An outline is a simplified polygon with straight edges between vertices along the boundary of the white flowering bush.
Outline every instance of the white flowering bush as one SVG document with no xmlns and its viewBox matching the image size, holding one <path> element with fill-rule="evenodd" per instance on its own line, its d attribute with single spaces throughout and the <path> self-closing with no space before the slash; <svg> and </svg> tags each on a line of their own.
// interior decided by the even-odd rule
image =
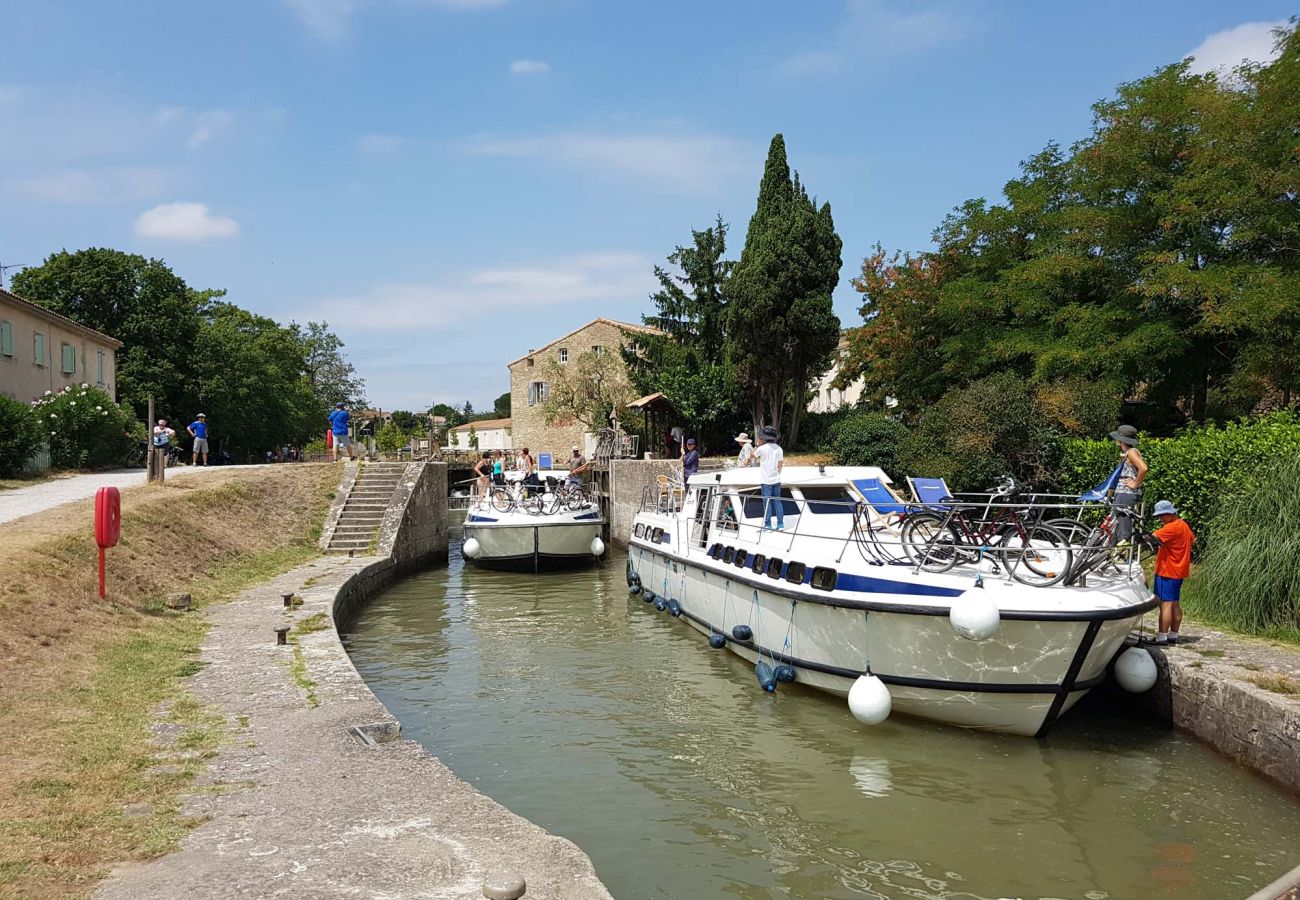
<svg viewBox="0 0 1300 900">
<path fill-rule="evenodd" d="M 142 428 L 128 409 L 113 402 L 103 390 L 84 385 L 70 386 L 57 393 L 50 392 L 33 403 L 32 409 L 50 447 L 51 463 L 55 468 L 90 469 L 118 466 L 134 443 L 143 439 Z"/>
<path fill-rule="evenodd" d="M 42 442 L 42 429 L 34 410 L 24 403 L 0 394 L 0 478 L 19 474 L 27 460 L 32 456 Z"/>
</svg>

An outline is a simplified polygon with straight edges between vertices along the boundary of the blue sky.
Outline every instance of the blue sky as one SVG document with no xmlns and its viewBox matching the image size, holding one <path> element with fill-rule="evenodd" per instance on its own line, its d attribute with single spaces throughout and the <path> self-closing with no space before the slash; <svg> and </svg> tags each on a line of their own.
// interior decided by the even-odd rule
<svg viewBox="0 0 1300 900">
<path fill-rule="evenodd" d="M 652 265 L 721 212 L 738 254 L 753 206 L 767 142 L 782 131 L 792 164 L 817 196 L 831 202 L 845 250 L 837 310 L 846 324 L 858 322 L 856 294 L 847 283 L 872 245 L 921 250 L 945 213 L 969 196 L 994 197 L 1022 160 L 1053 139 L 1067 144 L 1088 132 L 1091 104 L 1125 82 L 1192 53 L 1205 69 L 1269 54 L 1268 28 L 1294 11 L 1277 2 L 900 2 L 852 0 L 801 3 L 551 0 L 238 0 L 213 3 L 10 1 L 3 4 L 5 47 L 0 66 L 0 264 L 36 264 L 55 249 L 107 246 L 163 258 L 194 287 L 226 287 L 233 302 L 281 320 L 326 319 L 341 334 L 374 402 L 388 409 L 469 400 L 482 409 L 509 386 L 504 363 L 598 315 L 635 321 L 648 306 Z"/>
</svg>

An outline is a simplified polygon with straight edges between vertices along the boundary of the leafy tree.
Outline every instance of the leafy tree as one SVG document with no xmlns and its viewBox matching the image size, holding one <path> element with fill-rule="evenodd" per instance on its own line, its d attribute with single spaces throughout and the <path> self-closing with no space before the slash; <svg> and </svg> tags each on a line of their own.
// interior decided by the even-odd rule
<svg viewBox="0 0 1300 900">
<path fill-rule="evenodd" d="M 475 450 L 479 449 L 479 439 L 476 429 L 471 425 L 469 429 L 467 438 L 470 449 Z"/>
<path fill-rule="evenodd" d="M 444 403 L 434 403 L 429 410 L 430 415 L 443 417 L 446 421 L 446 428 L 453 428 L 460 424 L 463 424 L 465 420 L 459 409 Z"/>
<path fill-rule="evenodd" d="M 319 406 L 323 409 L 330 409 L 340 400 L 355 409 L 364 408 L 367 404 L 364 391 L 365 383 L 342 352 L 344 344 L 329 328 L 327 322 L 308 322 L 305 328 L 294 323 L 289 327 L 298 334 L 305 347 L 306 370 Z"/>
<path fill-rule="evenodd" d="M 578 421 L 590 431 L 605 427 L 611 412 L 622 409 L 637 396 L 622 360 L 614 355 L 587 351 L 579 354 L 567 364 L 560 364 L 555 358 L 548 360 L 544 368 L 544 377 L 549 385 L 549 395 L 541 407 L 546 423 L 552 425 Z"/>
<path fill-rule="evenodd" d="M 511 415 L 511 393 L 507 391 L 495 399 L 494 404 L 494 414 L 499 418 L 509 418 Z"/>
<path fill-rule="evenodd" d="M 19 474 L 32 456 L 43 442 L 50 429 L 44 428 L 36 413 L 30 405 L 0 394 L 0 477 L 7 477 Z"/>
<path fill-rule="evenodd" d="M 33 408 L 43 430 L 48 433 L 51 463 L 55 468 L 74 469 L 95 469 L 121 465 L 122 460 L 134 441 L 143 439 L 142 427 L 134 419 L 129 409 L 114 403 L 105 391 L 84 384 L 78 387 L 70 385 L 57 393 L 48 394 L 36 402 Z"/>
<path fill-rule="evenodd" d="M 831 426 L 829 443 L 834 462 L 839 465 L 874 466 L 881 468 L 894 480 L 899 481 L 910 472 L 903 471 L 899 463 L 899 456 L 909 434 L 908 429 L 900 421 L 880 413 L 854 410 Z"/>
<path fill-rule="evenodd" d="M 461 410 L 461 414 L 466 422 L 475 418 L 476 414 L 470 401 L 466 401 Z"/>
<path fill-rule="evenodd" d="M 383 424 L 377 430 L 375 436 L 376 447 L 380 450 L 386 452 L 394 452 L 408 445 L 410 440 L 410 433 L 402 429 L 395 420 Z"/>
<path fill-rule="evenodd" d="M 756 211 L 749 224 L 744 248 L 728 285 L 727 342 L 729 358 L 740 382 L 746 386 L 750 416 L 756 429 L 766 419 L 780 430 L 788 408 L 790 412 L 787 435 L 790 444 L 797 442 L 799 413 L 806 404 L 809 383 L 829 369 L 838 340 L 840 323 L 833 311 L 831 295 L 838 281 L 842 243 L 835 231 L 829 203 L 818 207 L 797 178 L 791 176 L 782 135 L 773 137 L 760 187 Z"/>
<path fill-rule="evenodd" d="M 62 251 L 49 255 L 42 265 L 22 270 L 13 279 L 14 292 L 125 343 L 117 355 L 117 397 L 141 411 L 152 393 L 159 408 L 185 409 L 193 402 L 188 358 L 200 326 L 200 307 L 215 294 L 194 291 L 160 260 L 103 248 L 91 248 L 74 252 Z"/>
<path fill-rule="evenodd" d="M 422 434 L 427 430 L 427 422 L 425 418 L 409 411 L 397 410 L 390 413 L 390 422 L 398 428 L 405 435 Z"/>
</svg>

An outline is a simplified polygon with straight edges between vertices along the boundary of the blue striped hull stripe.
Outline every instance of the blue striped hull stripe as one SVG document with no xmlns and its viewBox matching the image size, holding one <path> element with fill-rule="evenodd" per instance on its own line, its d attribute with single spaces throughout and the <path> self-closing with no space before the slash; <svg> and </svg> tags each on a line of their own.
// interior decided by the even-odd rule
<svg viewBox="0 0 1300 900">
<path fill-rule="evenodd" d="M 944 597 L 956 597 L 965 593 L 964 589 L 943 587 L 851 574 L 839 571 L 835 589 L 853 592 L 872 593 L 888 593 L 905 595 Z"/>
</svg>

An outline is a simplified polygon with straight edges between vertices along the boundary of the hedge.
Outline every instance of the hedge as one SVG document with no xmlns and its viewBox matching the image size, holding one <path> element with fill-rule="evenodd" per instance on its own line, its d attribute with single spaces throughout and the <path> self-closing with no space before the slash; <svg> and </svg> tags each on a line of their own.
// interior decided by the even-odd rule
<svg viewBox="0 0 1300 900">
<path fill-rule="evenodd" d="M 1144 499 L 1148 508 L 1161 499 L 1172 501 L 1197 534 L 1199 548 L 1205 547 L 1216 511 L 1223 497 L 1250 491 L 1260 471 L 1274 462 L 1300 454 L 1300 421 L 1294 413 L 1282 412 L 1221 426 L 1190 427 L 1174 437 L 1143 439 L 1139 447 L 1150 468 L 1144 484 Z M 1105 479 L 1119 460 L 1119 451 L 1111 440 L 1067 439 L 1064 443 L 1061 470 L 1062 489 L 1070 493 L 1082 492 Z"/>
<path fill-rule="evenodd" d="M 30 405 L 0 394 L 0 478 L 19 474 L 42 442 L 42 430 L 38 417 Z"/>
</svg>

